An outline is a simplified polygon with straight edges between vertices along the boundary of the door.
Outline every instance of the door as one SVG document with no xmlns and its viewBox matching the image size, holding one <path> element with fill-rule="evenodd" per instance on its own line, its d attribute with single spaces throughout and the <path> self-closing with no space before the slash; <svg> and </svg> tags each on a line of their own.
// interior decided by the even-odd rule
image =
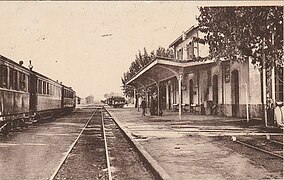
<svg viewBox="0 0 284 180">
<path fill-rule="evenodd" d="M 166 84 L 165 86 L 164 84 L 160 86 L 160 104 L 161 110 L 167 109 L 166 108 Z"/>
<path fill-rule="evenodd" d="M 171 109 L 171 85 L 168 85 L 168 109 Z"/>
<path fill-rule="evenodd" d="M 193 81 L 191 78 L 189 81 L 189 103 L 190 105 L 193 104 L 194 100 L 193 102 L 193 94 L 194 96 L 193 87 Z"/>
<path fill-rule="evenodd" d="M 239 109 L 239 79 L 238 70 L 234 70 L 233 72 L 232 70 L 231 77 L 231 86 L 232 102 L 232 116 L 236 117 L 237 115 L 238 117 Z"/>
<path fill-rule="evenodd" d="M 29 89 L 30 97 L 29 108 L 31 112 L 33 112 L 37 110 L 37 90 L 38 90 L 37 86 L 38 80 L 36 76 L 32 73 L 30 74 L 29 83 Z"/>
<path fill-rule="evenodd" d="M 215 75 L 213 77 L 213 105 L 217 105 L 218 103 L 218 77 L 219 76 Z"/>
</svg>

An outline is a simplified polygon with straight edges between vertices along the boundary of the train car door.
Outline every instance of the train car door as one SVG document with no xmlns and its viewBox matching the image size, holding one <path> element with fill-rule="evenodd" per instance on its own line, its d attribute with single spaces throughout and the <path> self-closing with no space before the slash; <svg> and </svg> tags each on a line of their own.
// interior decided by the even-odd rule
<svg viewBox="0 0 284 180">
<path fill-rule="evenodd" d="M 35 74 L 31 73 L 30 75 L 29 86 L 30 99 L 29 106 L 30 111 L 33 112 L 37 110 L 37 78 Z"/>
</svg>

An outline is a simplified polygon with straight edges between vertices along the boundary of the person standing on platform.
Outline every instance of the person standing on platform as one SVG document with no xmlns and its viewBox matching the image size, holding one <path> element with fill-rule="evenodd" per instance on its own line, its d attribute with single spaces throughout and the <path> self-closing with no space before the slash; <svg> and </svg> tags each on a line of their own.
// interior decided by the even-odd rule
<svg viewBox="0 0 284 180">
<path fill-rule="evenodd" d="M 145 98 L 143 98 L 141 104 L 142 112 L 142 116 L 145 116 L 146 104 Z"/>
</svg>

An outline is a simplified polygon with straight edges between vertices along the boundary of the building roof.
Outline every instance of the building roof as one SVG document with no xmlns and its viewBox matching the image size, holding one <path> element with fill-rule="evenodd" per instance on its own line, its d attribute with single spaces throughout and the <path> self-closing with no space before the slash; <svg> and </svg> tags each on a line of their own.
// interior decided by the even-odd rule
<svg viewBox="0 0 284 180">
<path fill-rule="evenodd" d="M 200 61 L 181 61 L 174 59 L 162 57 L 157 57 L 146 66 L 144 67 L 136 74 L 126 82 L 126 85 L 129 85 L 141 76 L 155 67 L 159 68 L 159 66 L 168 66 L 184 68 L 191 69 L 193 70 L 195 67 L 200 66 L 204 66 L 210 64 L 216 64 L 216 62 L 212 60 Z M 159 72 L 163 73 L 163 71 L 159 71 Z"/>
<path fill-rule="evenodd" d="M 172 47 L 176 45 L 177 44 L 181 43 L 182 41 L 183 34 L 181 35 L 170 44 L 169 47 Z M 184 32 L 187 37 L 189 33 L 198 28 L 197 24 L 196 26 L 194 25 L 192 26 L 188 29 L 188 30 Z"/>
</svg>

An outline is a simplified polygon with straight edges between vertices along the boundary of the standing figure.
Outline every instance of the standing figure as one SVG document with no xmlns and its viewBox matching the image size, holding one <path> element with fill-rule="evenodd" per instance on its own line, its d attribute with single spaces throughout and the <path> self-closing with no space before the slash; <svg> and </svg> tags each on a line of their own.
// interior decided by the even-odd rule
<svg viewBox="0 0 284 180">
<path fill-rule="evenodd" d="M 143 98 L 141 104 L 142 112 L 142 116 L 145 116 L 146 103 L 145 98 Z"/>
</svg>

